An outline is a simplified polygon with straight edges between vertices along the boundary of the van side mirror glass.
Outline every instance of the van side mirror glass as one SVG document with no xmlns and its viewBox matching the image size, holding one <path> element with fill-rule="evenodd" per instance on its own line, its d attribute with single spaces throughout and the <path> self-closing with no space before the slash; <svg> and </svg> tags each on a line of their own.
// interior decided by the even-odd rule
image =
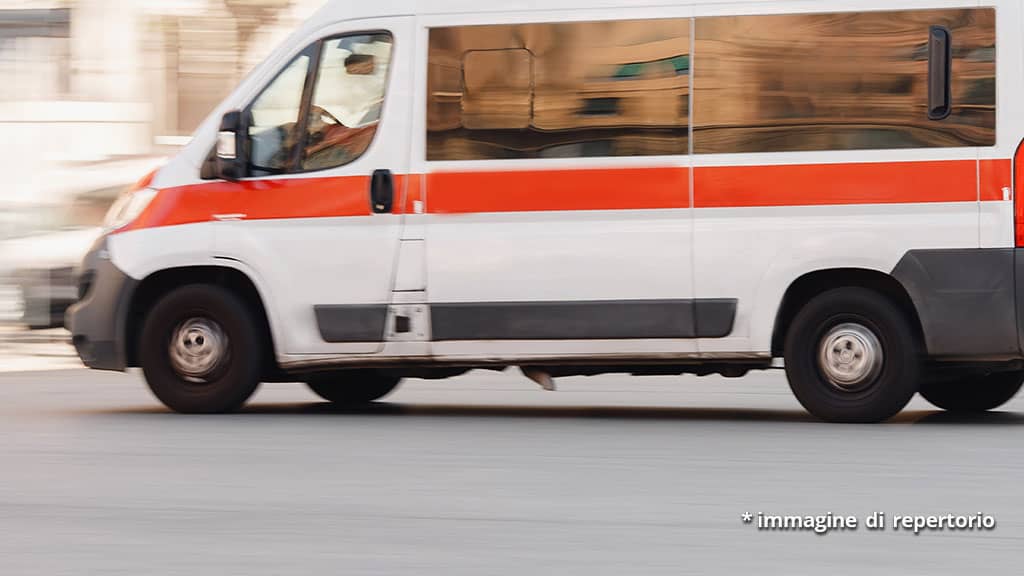
<svg viewBox="0 0 1024 576">
<path fill-rule="evenodd" d="M 248 175 L 248 161 L 244 152 L 246 132 L 242 113 L 238 111 L 232 111 L 225 114 L 222 119 L 216 146 L 216 174 L 218 178 L 233 181 L 240 179 Z"/>
<path fill-rule="evenodd" d="M 222 131 L 218 133 L 217 148 L 217 158 L 225 160 L 235 160 L 237 157 L 237 144 L 236 139 L 237 137 L 235 132 Z"/>
</svg>

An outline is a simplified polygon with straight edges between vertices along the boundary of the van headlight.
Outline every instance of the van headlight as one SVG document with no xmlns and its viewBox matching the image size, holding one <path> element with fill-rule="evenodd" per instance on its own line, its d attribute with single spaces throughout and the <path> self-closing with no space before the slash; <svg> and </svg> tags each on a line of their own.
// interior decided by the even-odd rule
<svg viewBox="0 0 1024 576">
<path fill-rule="evenodd" d="M 115 231 L 128 225 L 141 215 L 157 195 L 157 190 L 150 188 L 146 188 L 133 192 L 122 194 L 111 207 L 106 216 L 103 226 L 106 232 Z"/>
</svg>

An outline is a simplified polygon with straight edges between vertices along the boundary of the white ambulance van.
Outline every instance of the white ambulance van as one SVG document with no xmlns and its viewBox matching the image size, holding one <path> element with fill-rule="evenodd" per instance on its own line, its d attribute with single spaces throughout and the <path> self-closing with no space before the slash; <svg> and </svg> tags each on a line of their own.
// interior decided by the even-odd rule
<svg viewBox="0 0 1024 576">
<path fill-rule="evenodd" d="M 141 367 L 155 395 L 174 411 L 204 413 L 237 410 L 263 381 L 307 382 L 320 397 L 342 404 L 370 402 L 389 393 L 403 378 L 446 378 L 474 369 L 518 368 L 544 386 L 563 376 L 601 374 L 741 376 L 752 370 L 784 367 L 796 397 L 810 412 L 827 421 L 876 422 L 895 416 L 917 392 L 942 409 L 981 412 L 1009 401 L 1024 381 L 1024 251 L 1024 203 L 1014 204 L 1024 130 L 1024 9 L 1018 0 L 509 0 L 384 0 L 368 3 L 333 0 L 289 39 L 217 108 L 180 155 L 125 194 L 108 216 L 107 231 L 81 266 L 80 300 L 67 314 L 74 343 L 87 366 L 111 370 Z"/>
</svg>

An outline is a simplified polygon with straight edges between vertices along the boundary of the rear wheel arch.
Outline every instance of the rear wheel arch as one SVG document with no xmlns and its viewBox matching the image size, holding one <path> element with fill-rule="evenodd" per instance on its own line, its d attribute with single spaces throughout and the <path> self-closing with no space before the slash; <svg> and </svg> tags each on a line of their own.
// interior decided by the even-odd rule
<svg viewBox="0 0 1024 576">
<path fill-rule="evenodd" d="M 196 284 L 216 285 L 224 288 L 239 297 L 245 304 L 259 325 L 267 354 L 263 368 L 267 377 L 278 372 L 275 342 L 264 298 L 253 280 L 243 271 L 227 266 L 192 266 L 161 270 L 150 275 L 141 281 L 134 291 L 128 310 L 125 329 L 125 339 L 127 366 L 139 367 L 139 343 L 148 313 L 161 298 L 181 287 Z"/>
<path fill-rule="evenodd" d="M 778 308 L 772 335 L 772 356 L 783 357 L 786 337 L 793 320 L 803 307 L 815 297 L 829 291 L 839 288 L 864 288 L 880 294 L 888 298 L 906 315 L 922 344 L 924 344 L 923 331 L 917 308 L 905 287 L 894 276 L 874 270 L 859 268 L 838 268 L 820 270 L 808 273 L 796 279 L 787 289 Z"/>
<path fill-rule="evenodd" d="M 921 359 L 919 343 L 911 320 L 893 299 L 874 289 L 845 286 L 817 295 L 798 312 L 786 336 L 785 358 L 786 372 L 790 387 L 801 404 L 813 415 L 830 422 L 861 423 L 885 421 L 901 411 L 919 390 L 921 379 Z"/>
</svg>

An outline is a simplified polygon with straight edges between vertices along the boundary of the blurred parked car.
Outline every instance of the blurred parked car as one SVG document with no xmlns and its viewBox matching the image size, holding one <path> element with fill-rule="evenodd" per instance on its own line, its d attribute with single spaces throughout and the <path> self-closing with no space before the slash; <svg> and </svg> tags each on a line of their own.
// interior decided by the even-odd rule
<svg viewBox="0 0 1024 576">
<path fill-rule="evenodd" d="M 7 271 L 2 282 L 7 287 L 0 291 L 0 297 L 6 300 L 3 318 L 19 320 L 32 329 L 62 327 L 65 310 L 78 299 L 74 270 L 90 247 L 99 236 L 104 215 L 126 184 L 92 191 L 74 196 L 69 205 L 36 207 L 19 214 L 19 225 L 28 226 L 30 231 L 21 230 L 0 244 L 0 262 Z"/>
<path fill-rule="evenodd" d="M 0 207 L 0 322 L 18 322 L 36 329 L 62 327 L 65 310 L 79 298 L 75 271 L 85 254 L 102 232 L 102 223 L 107 212 L 122 190 L 163 162 L 161 157 L 139 157 L 128 159 L 53 170 L 43 180 L 50 189 L 41 189 L 28 194 L 29 198 L 50 198 L 50 202 L 25 201 Z"/>
</svg>

